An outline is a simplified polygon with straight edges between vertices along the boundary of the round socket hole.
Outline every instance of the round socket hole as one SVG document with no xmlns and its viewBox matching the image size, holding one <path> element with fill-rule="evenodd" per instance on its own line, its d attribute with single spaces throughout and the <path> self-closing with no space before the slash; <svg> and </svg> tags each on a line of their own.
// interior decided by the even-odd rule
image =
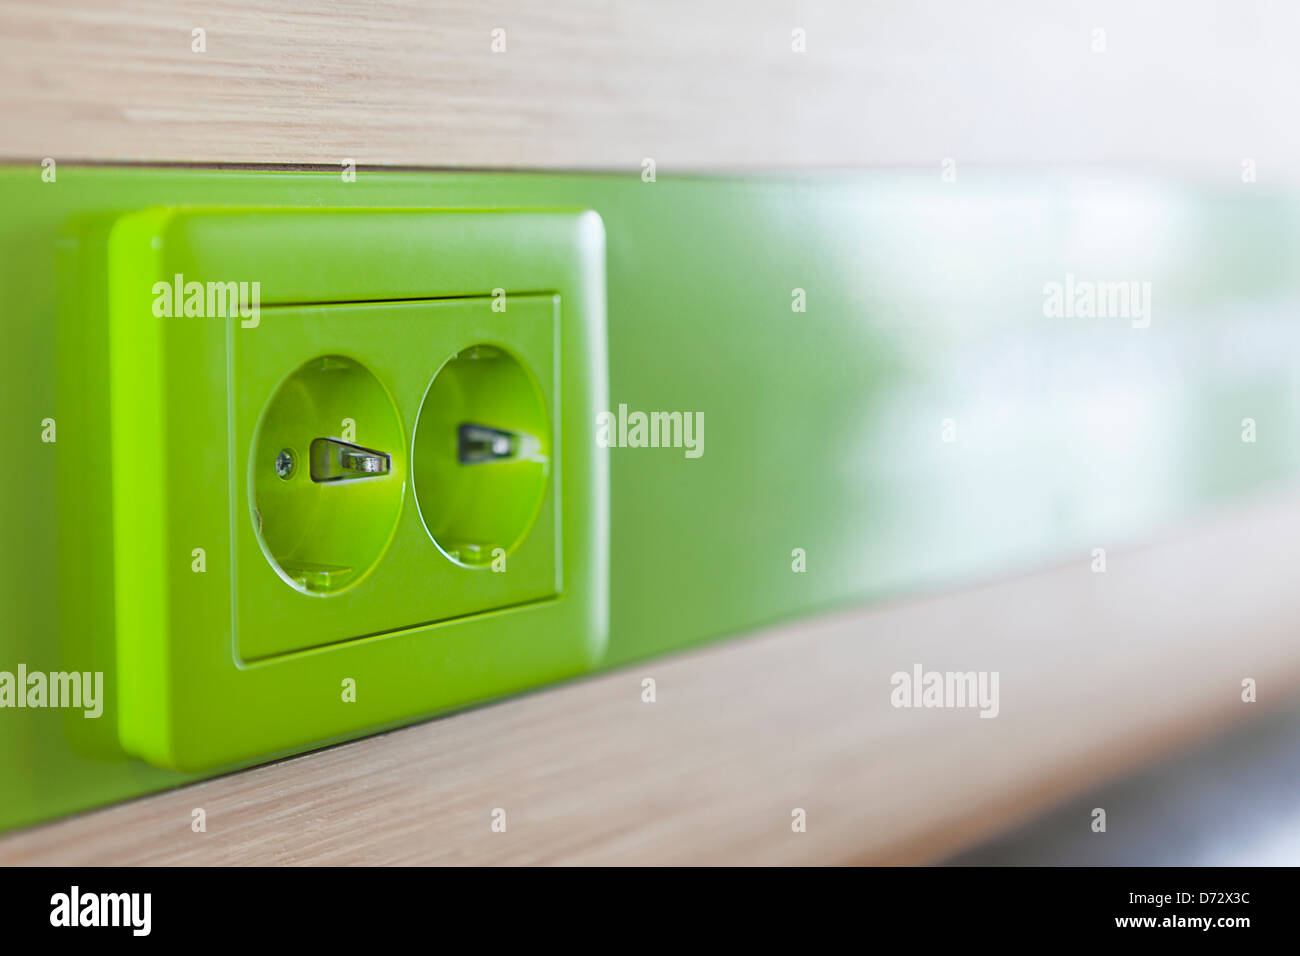
<svg viewBox="0 0 1300 956">
<path fill-rule="evenodd" d="M 332 355 L 313 358 L 281 382 L 263 412 L 255 434 L 249 467 L 252 517 L 265 556 L 282 578 L 297 590 L 316 595 L 332 595 L 359 581 L 379 560 L 392 537 L 400 511 L 404 485 L 403 440 L 397 409 L 384 387 L 364 366 L 347 357 Z"/>
<path fill-rule="evenodd" d="M 428 533 L 444 554 L 463 567 L 480 568 L 490 565 L 499 549 L 508 554 L 525 538 L 538 516 L 550 471 L 551 435 L 543 395 L 532 375 L 516 357 L 500 346 L 480 343 L 460 351 L 439 368 L 424 396 L 414 432 L 412 466 L 417 507 Z"/>
</svg>

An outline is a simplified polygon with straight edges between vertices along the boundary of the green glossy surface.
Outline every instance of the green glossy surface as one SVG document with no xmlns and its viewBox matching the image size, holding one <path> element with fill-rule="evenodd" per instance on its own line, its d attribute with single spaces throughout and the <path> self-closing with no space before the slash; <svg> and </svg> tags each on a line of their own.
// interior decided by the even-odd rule
<svg viewBox="0 0 1300 956">
<path fill-rule="evenodd" d="M 978 581 L 1050 561 L 1087 561 L 1090 548 L 1134 545 L 1176 523 L 1277 487 L 1294 487 L 1300 468 L 1297 362 L 1297 207 L 1291 199 L 1237 183 L 1203 193 L 1146 182 L 1040 178 L 970 171 L 956 184 L 901 173 L 724 179 L 595 175 L 362 173 L 354 184 L 327 173 L 59 168 L 57 183 L 42 183 L 38 167 L 0 169 L 0 285 L 4 293 L 5 444 L 33 453 L 4 496 L 5 572 L 0 579 L 7 625 L 0 639 L 0 669 L 105 669 L 108 699 L 104 720 L 47 710 L 0 710 L 0 825 L 12 826 L 189 780 L 114 752 L 120 687 L 111 653 L 93 639 L 113 594 L 113 564 L 101 531 L 112 503 L 101 475 L 107 460 L 107 331 L 90 319 L 102 308 L 108 227 L 121 214 L 155 204 L 432 207 L 571 207 L 595 209 L 606 225 L 610 409 L 704 412 L 706 444 L 699 459 L 672 448 L 610 448 L 610 628 L 605 667 L 828 607 Z M 1045 318 L 1042 285 L 1065 277 L 1152 282 L 1152 323 L 1141 330 L 1122 320 Z M 309 282 L 344 282 L 346 261 L 322 263 Z M 41 419 L 58 417 L 58 444 L 40 444 Z M 1241 420 L 1255 418 L 1260 440 L 1243 444 Z M 806 550 L 807 573 L 791 573 L 792 549 Z M 805 290 L 807 312 L 791 311 L 793 289 Z M 943 420 L 953 419 L 956 442 L 942 441 Z"/>
</svg>

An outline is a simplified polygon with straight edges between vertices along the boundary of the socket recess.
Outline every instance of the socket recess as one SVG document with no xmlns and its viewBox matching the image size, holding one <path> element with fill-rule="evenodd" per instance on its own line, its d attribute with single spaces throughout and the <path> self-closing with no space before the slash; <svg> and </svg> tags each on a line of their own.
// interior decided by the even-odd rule
<svg viewBox="0 0 1300 956">
<path fill-rule="evenodd" d="M 544 499 L 552 466 L 547 390 L 528 369 L 527 358 L 494 344 L 478 343 L 454 355 L 438 371 L 423 400 L 414 439 L 415 489 L 419 510 L 429 534 L 450 559 L 465 567 L 500 566 L 532 530 Z"/>
<path fill-rule="evenodd" d="M 401 510 L 404 469 L 402 430 L 398 411 L 384 386 L 364 365 L 338 354 L 313 357 L 282 382 L 262 414 L 249 463 L 252 518 L 266 558 L 286 582 L 306 593 L 329 595 L 358 582 L 379 561 L 389 542 Z M 330 436 L 344 432 L 354 438 L 357 421 L 364 423 L 362 435 L 375 448 L 367 449 Z M 395 458 L 383 448 L 399 450 Z"/>
<path fill-rule="evenodd" d="M 119 218 L 109 238 L 109 322 L 116 619 L 121 741 L 126 751 L 161 766 L 198 771 L 270 757 L 388 727 L 591 669 L 601 658 L 608 631 L 608 453 L 593 441 L 591 424 L 606 405 L 603 226 L 591 211 L 259 210 L 155 208 Z M 159 310 L 158 296 L 175 297 L 195 308 Z M 212 310 L 212 288 L 230 290 Z"/>
</svg>

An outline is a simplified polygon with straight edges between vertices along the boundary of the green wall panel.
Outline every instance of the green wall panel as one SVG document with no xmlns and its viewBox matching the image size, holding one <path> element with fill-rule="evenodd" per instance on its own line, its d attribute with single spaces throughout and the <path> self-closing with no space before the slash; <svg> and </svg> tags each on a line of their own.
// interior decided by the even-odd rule
<svg viewBox="0 0 1300 956">
<path fill-rule="evenodd" d="M 129 759 L 115 744 L 113 650 L 99 618 L 113 583 L 110 562 L 92 560 L 70 581 L 59 558 L 108 521 L 106 332 L 102 316 L 107 229 L 118 216 L 146 206 L 179 204 L 457 208 L 594 208 L 606 225 L 609 404 L 634 410 L 704 413 L 703 455 L 689 459 L 680 448 L 611 448 L 611 626 L 605 668 L 829 608 L 978 582 L 1050 562 L 1088 562 L 1091 549 L 1133 546 L 1180 522 L 1295 483 L 1300 470 L 1297 205 L 1252 186 L 1202 191 L 1144 180 L 965 173 L 959 184 L 900 172 L 757 177 L 668 177 L 644 184 L 638 175 L 364 172 L 348 184 L 335 172 L 63 167 L 49 184 L 36 166 L 0 168 L 0 273 L 6 478 L 0 670 L 105 670 L 108 704 L 98 722 L 61 710 L 0 709 L 0 827 L 12 827 L 178 784 L 191 778 Z M 1149 281 L 1150 313 L 1137 319 L 1046 316 L 1044 283 Z M 58 419 L 58 443 L 41 444 L 41 421 Z M 1242 419 L 1256 420 L 1257 442 L 1242 442 Z M 805 549 L 807 572 L 792 572 L 793 549 Z M 793 311 L 794 289 L 803 289 L 807 311 Z"/>
</svg>

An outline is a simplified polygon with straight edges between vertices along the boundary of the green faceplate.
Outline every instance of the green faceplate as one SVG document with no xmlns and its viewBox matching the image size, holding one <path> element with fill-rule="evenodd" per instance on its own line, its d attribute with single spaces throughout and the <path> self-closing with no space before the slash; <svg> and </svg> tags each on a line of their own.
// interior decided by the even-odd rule
<svg viewBox="0 0 1300 956">
<path fill-rule="evenodd" d="M 0 669 L 103 671 L 106 700 L 99 720 L 69 710 L 0 708 L 0 826 L 15 826 L 195 779 L 131 756 L 117 732 L 122 714 L 157 706 L 158 727 L 138 750 L 197 745 L 179 729 L 181 716 L 218 738 L 226 719 L 188 702 L 137 698 L 117 666 L 117 572 L 114 512 L 109 346 L 110 233 L 123 218 L 158 206 L 230 211 L 231 279 L 256 278 L 265 254 L 238 248 L 253 209 L 595 210 L 606 228 L 608 411 L 703 413 L 703 455 L 677 447 L 609 448 L 608 667 L 824 608 L 985 580 L 1051 561 L 1087 562 L 1092 548 L 1118 549 L 1246 496 L 1296 484 L 1300 460 L 1300 366 L 1294 317 L 1300 307 L 1300 221 L 1294 201 L 1257 184 L 1197 192 L 1144 182 L 1064 179 L 968 169 L 957 184 L 902 172 L 794 177 L 671 177 L 644 184 L 638 166 L 620 175 L 365 172 L 344 183 L 336 172 L 81 168 L 62 164 L 50 183 L 36 164 L 0 169 L 0 289 L 3 293 L 4 447 L 22 451 L 0 503 L 5 541 Z M 327 563 L 377 563 L 333 596 L 302 594 L 277 576 L 260 550 L 246 496 L 198 517 L 204 533 L 253 546 L 249 559 L 208 548 L 206 576 L 191 572 L 193 533 L 174 533 L 166 575 L 177 586 L 211 585 L 216 568 L 253 566 L 286 602 L 327 607 L 376 581 L 403 538 L 435 555 L 434 538 L 501 537 L 529 519 L 465 511 L 462 524 L 420 495 L 421 475 L 409 472 L 391 540 Z M 420 438 L 416 423 L 434 368 L 400 383 L 378 343 L 321 343 L 267 369 L 236 430 L 242 446 L 185 433 L 227 483 L 256 480 L 228 463 L 249 458 L 259 417 L 279 383 L 308 360 L 354 350 L 397 407 L 407 469 Z M 353 257 L 386 237 L 380 225 L 300 269 L 292 298 L 265 309 L 262 329 L 228 328 L 241 362 L 242 333 L 272 332 L 272 318 L 321 301 L 360 303 L 355 283 L 411 266 L 404 250 L 359 271 Z M 1066 279 L 1151 281 L 1151 323 L 1045 316 L 1043 284 Z M 401 637 L 357 643 L 272 627 L 223 662 L 242 676 L 298 659 L 323 661 L 347 649 L 400 645 Z M 508 687 L 579 669 L 526 665 L 458 643 L 454 663 Z M 410 690 L 420 713 L 367 712 L 374 725 L 323 729 L 311 747 L 419 718 L 440 705 Z M 475 276 L 457 295 L 489 301 L 502 279 L 459 258 L 452 277 Z M 206 353 L 159 383 L 205 391 Z M 202 603 L 170 605 L 153 633 L 202 621 Z M 528 231 L 492 241 L 493 262 L 535 249 Z M 209 336 L 212 355 L 228 354 L 220 324 L 196 318 L 185 334 Z M 570 440 L 567 384 L 561 383 L 558 441 Z M 491 581 L 492 569 L 446 561 L 448 572 Z M 138 424 L 138 432 L 182 427 L 170 413 Z M 144 666 L 144 681 L 163 687 L 176 669 Z M 236 717 L 232 737 L 246 747 L 258 730 Z M 292 697 L 282 705 L 303 714 L 325 703 Z M 479 618 L 471 613 L 433 626 L 449 632 Z M 1259 441 L 1242 442 L 1242 419 L 1257 421 Z M 321 677 L 334 701 L 344 672 Z M 46 418 L 57 421 L 57 442 L 42 442 Z M 392 296 L 425 301 L 431 293 L 412 287 Z M 584 419 L 582 442 L 595 447 L 593 422 Z M 364 672 L 355 707 L 368 707 Z M 552 281 L 517 291 L 551 293 Z"/>
<path fill-rule="evenodd" d="M 606 405 L 602 224 L 593 213 L 160 209 L 122 217 L 109 238 L 111 447 L 114 489 L 115 594 L 120 734 L 127 751 L 161 766 L 192 771 L 220 767 L 580 673 L 599 661 L 607 635 L 607 450 L 590 441 L 588 425 Z M 462 462 L 458 453 L 459 427 L 491 427 L 530 445 L 526 457 Z M 332 469 L 329 446 L 365 453 L 381 473 Z M 465 518 L 424 522 L 450 505 Z M 412 474 L 426 520 L 407 488 Z"/>
</svg>

